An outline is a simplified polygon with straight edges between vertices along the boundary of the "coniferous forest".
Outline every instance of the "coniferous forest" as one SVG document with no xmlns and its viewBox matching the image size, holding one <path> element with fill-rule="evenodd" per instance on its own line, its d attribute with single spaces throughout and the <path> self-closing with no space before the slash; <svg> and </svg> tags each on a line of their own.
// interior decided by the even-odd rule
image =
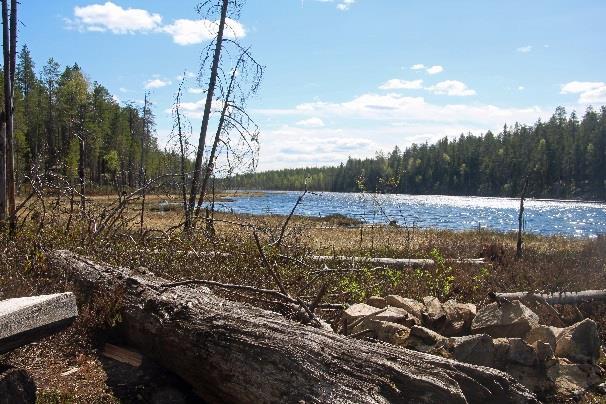
<svg viewBox="0 0 606 404">
<path fill-rule="evenodd" d="M 23 183 L 32 169 L 42 172 L 53 172 L 73 182 L 82 174 L 88 184 L 99 187 L 117 183 L 122 186 L 135 186 L 140 183 L 144 171 L 150 176 L 157 176 L 167 172 L 177 172 L 177 156 L 159 150 L 154 132 L 154 116 L 148 96 L 141 95 L 147 102 L 120 104 L 103 85 L 89 79 L 83 69 L 76 64 L 63 68 L 51 57 L 43 67 L 36 66 L 26 45 L 18 54 L 15 82 L 15 161 L 17 184 Z"/>
<path fill-rule="evenodd" d="M 559 107 L 546 123 L 540 120 L 531 126 L 521 125 L 505 126 L 499 134 L 489 132 L 482 135 L 464 134 L 452 139 L 444 138 L 433 144 L 414 144 L 403 151 L 396 146 L 389 154 L 378 153 L 374 158 L 359 159 L 351 158 L 337 167 L 286 169 L 238 176 L 233 181 L 233 187 L 249 189 L 303 190 L 307 184 L 309 190 L 344 192 L 357 192 L 362 191 L 386 193 L 469 195 L 488 196 L 519 196 L 528 177 L 528 194 L 534 197 L 549 198 L 605 199 L 606 195 L 606 108 L 602 107 L 599 112 L 589 107 L 581 118 L 574 111 L 568 116 L 564 108 Z"/>
</svg>

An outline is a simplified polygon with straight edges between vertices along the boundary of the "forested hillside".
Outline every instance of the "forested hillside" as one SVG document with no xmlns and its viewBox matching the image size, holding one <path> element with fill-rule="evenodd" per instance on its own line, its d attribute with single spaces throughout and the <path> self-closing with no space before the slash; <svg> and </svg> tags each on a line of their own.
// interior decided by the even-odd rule
<svg viewBox="0 0 606 404">
<path fill-rule="evenodd" d="M 497 196 L 514 196 L 519 195 L 528 176 L 530 195 L 537 197 L 567 198 L 571 197 L 604 199 L 606 194 L 606 106 L 599 111 L 589 108 L 580 120 L 574 112 L 569 115 L 560 106 L 546 123 L 539 120 L 534 126 L 518 125 L 504 128 L 499 134 L 488 132 L 480 136 L 462 135 L 455 139 L 444 138 L 434 144 L 415 144 L 403 151 L 397 147 L 389 154 L 361 160 L 352 158 L 337 167 L 290 169 L 238 176 L 233 181 L 233 187 L 256 189 L 299 190 L 304 188 L 306 180 L 310 190 L 350 192 L 364 190 L 371 192 Z"/>
<path fill-rule="evenodd" d="M 84 71 L 76 64 L 63 68 L 52 58 L 39 70 L 39 74 L 28 49 L 25 45 L 19 53 L 16 74 L 15 103 L 15 153 L 17 184 L 21 183 L 33 168 L 40 173 L 54 173 L 72 181 L 82 174 L 88 183 L 99 185 L 115 184 L 133 186 L 140 182 L 143 170 L 151 177 L 167 172 L 178 172 L 178 162 L 176 156 L 160 152 L 154 133 L 154 116 L 151 110 L 151 103 L 142 104 L 132 103 L 120 105 L 104 86 L 96 82 L 90 82 Z"/>
</svg>

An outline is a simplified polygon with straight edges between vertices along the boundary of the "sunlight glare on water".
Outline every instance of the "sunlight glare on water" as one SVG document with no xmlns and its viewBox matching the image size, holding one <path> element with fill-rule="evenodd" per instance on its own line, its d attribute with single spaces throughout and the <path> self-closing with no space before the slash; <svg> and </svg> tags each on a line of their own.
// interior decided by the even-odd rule
<svg viewBox="0 0 606 404">
<path fill-rule="evenodd" d="M 388 223 L 394 221 L 403 226 L 431 227 L 454 230 L 468 230 L 480 227 L 503 232 L 517 231 L 518 219 L 519 199 L 509 198 L 445 196 L 439 195 L 408 195 L 345 193 L 322 192 L 307 194 L 297 209 L 296 214 L 306 216 L 325 216 L 335 214 L 340 214 L 369 223 Z M 606 234 L 606 204 L 580 201 L 544 200 L 526 199 L 525 204 L 525 231 L 545 235 L 558 235 L 583 237 Z M 259 195 L 236 194 L 229 202 L 223 202 L 218 206 L 218 210 L 250 214 L 274 214 L 285 215 L 289 214 L 301 192 L 274 192 L 270 191 Z"/>
</svg>

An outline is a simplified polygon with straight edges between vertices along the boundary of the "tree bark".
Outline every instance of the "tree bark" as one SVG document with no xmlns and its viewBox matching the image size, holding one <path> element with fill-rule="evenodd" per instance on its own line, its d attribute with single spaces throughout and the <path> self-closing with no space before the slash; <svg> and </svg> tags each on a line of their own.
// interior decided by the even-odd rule
<svg viewBox="0 0 606 404">
<path fill-rule="evenodd" d="M 72 282 L 75 291 L 85 300 L 94 294 L 107 294 L 120 301 L 123 335 L 130 344 L 191 384 L 200 396 L 208 402 L 257 402 L 261 403 L 322 402 L 346 403 L 429 402 L 459 403 L 476 402 L 509 403 L 536 402 L 535 397 L 511 377 L 497 370 L 465 364 L 389 345 L 353 339 L 290 321 L 275 313 L 245 304 L 229 301 L 216 296 L 203 288 L 194 289 L 184 286 L 165 288 L 166 281 L 145 271 L 139 272 L 95 263 L 67 251 L 57 251 L 49 254 L 49 265 Z"/>
</svg>

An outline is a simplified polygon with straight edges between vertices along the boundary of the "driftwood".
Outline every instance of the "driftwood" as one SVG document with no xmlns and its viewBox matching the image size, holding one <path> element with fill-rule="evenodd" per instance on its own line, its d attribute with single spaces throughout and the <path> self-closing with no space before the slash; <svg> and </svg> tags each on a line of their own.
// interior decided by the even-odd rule
<svg viewBox="0 0 606 404">
<path fill-rule="evenodd" d="M 520 292 L 504 293 L 497 293 L 496 296 L 505 298 L 511 300 L 516 300 L 521 299 L 530 295 L 544 300 L 550 304 L 576 304 L 588 301 L 606 301 L 606 290 L 585 290 L 587 291 L 575 292 L 545 293 Z"/>
<path fill-rule="evenodd" d="M 75 297 L 72 293 L 62 293 L 62 294 L 17 298 L 0 301 L 0 354 L 4 353 L 56 332 L 69 325 L 77 315 L 77 309 Z"/>
<path fill-rule="evenodd" d="M 332 262 L 337 261 L 377 265 L 381 265 L 404 268 L 405 267 L 422 267 L 435 265 L 435 261 L 432 259 L 396 258 L 381 258 L 359 257 L 337 256 L 312 256 L 312 260 L 319 262 Z M 479 258 L 481 259 L 445 259 L 446 264 L 447 263 L 481 265 L 486 264 L 486 260 Z"/>
<path fill-rule="evenodd" d="M 212 294 L 208 289 L 184 286 L 166 287 L 167 281 L 148 273 L 98 264 L 66 251 L 57 251 L 49 254 L 49 265 L 56 271 L 62 273 L 81 297 L 86 300 L 96 294 L 110 294 L 121 302 L 122 332 L 127 343 L 189 382 L 201 397 L 209 402 L 308 402 L 354 402 L 358 403 L 425 402 L 464 403 L 473 402 L 510 403 L 535 402 L 535 397 L 510 376 L 496 370 L 461 363 L 389 345 L 353 339 L 291 321 L 275 313 L 245 304 L 229 301 Z"/>
</svg>

